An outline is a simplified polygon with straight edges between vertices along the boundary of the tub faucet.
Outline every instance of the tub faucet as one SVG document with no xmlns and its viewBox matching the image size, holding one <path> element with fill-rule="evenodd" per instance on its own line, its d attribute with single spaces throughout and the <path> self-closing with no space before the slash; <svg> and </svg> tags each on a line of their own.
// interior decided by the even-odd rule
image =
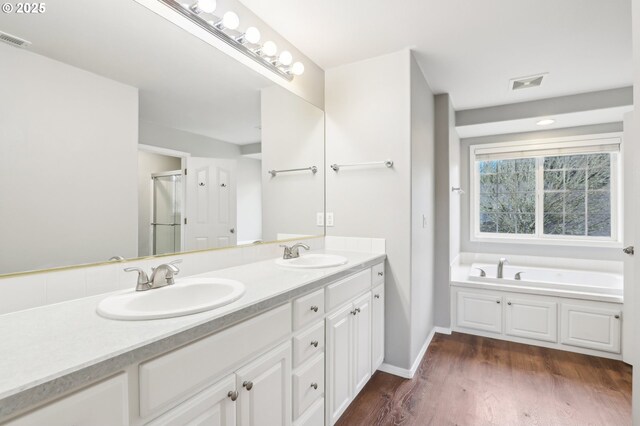
<svg viewBox="0 0 640 426">
<path fill-rule="evenodd" d="M 497 278 L 501 279 L 502 277 L 503 279 L 503 271 L 504 265 L 508 263 L 508 260 L 505 258 L 500 258 L 497 269 Z"/>
</svg>

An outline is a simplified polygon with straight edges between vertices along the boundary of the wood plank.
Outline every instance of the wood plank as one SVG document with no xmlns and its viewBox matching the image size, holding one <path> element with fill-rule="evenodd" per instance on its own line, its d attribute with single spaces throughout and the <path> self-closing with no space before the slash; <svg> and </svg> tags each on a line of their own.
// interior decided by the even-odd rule
<svg viewBox="0 0 640 426">
<path fill-rule="evenodd" d="M 413 379 L 409 380 L 378 371 L 336 424 L 341 426 L 370 425 L 596 425 L 631 426 L 631 367 L 619 361 L 458 333 L 449 335 L 436 334 Z"/>
</svg>

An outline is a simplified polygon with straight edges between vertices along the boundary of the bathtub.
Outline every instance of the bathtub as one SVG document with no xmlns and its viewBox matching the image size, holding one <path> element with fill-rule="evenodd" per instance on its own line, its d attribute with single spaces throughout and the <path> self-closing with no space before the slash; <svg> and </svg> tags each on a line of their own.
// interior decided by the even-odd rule
<svg viewBox="0 0 640 426">
<path fill-rule="evenodd" d="M 457 274 L 459 284 L 467 284 L 473 287 L 485 287 L 490 289 L 553 295 L 592 300 L 601 300 L 621 303 L 623 295 L 623 274 L 608 272 L 577 270 L 546 267 L 522 266 L 506 264 L 503 269 L 503 278 L 497 278 L 497 263 L 478 263 L 467 265 L 467 274 Z M 482 278 L 480 270 L 485 270 L 486 276 Z M 516 279 L 516 273 L 520 273 L 521 279 Z"/>
</svg>

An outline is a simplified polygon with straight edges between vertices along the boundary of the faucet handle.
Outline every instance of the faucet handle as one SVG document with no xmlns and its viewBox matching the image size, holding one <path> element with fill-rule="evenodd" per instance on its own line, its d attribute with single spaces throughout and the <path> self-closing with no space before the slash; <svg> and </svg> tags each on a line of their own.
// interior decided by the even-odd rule
<svg viewBox="0 0 640 426">
<path fill-rule="evenodd" d="M 179 264 L 183 262 L 183 259 L 177 259 L 175 260 L 170 262 L 167 264 L 172 265 Z"/>
<path fill-rule="evenodd" d="M 520 271 L 516 273 L 514 279 L 517 280 L 521 280 L 521 274 L 527 273 L 524 271 Z"/>
<path fill-rule="evenodd" d="M 149 283 L 149 279 L 147 273 L 142 269 L 138 267 L 129 267 L 124 269 L 125 272 L 138 272 L 137 285 L 137 290 L 142 286 L 148 285 Z"/>
<path fill-rule="evenodd" d="M 480 272 L 480 277 L 486 277 L 486 273 L 483 268 L 475 267 L 477 268 L 473 268 L 479 270 Z"/>
</svg>

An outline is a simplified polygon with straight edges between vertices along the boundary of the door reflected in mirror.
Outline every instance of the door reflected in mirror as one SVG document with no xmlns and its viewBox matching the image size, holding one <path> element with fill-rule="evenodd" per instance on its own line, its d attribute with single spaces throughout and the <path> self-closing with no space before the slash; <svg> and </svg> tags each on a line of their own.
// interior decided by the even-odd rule
<svg viewBox="0 0 640 426">
<path fill-rule="evenodd" d="M 26 50 L 0 43 L 0 61 L 3 65 L 0 112 L 1 145 L 0 166 L 0 236 L 0 274 L 104 262 L 115 256 L 132 258 L 257 243 L 302 236 L 324 235 L 324 227 L 316 225 L 316 216 L 324 210 L 324 115 L 323 111 L 133 1 L 96 0 L 90 8 L 81 10 L 73 0 L 62 0 L 40 17 L 37 25 L 13 15 L 4 17 L 0 30 L 32 42 Z M 269 170 L 303 169 L 272 175 Z"/>
</svg>

